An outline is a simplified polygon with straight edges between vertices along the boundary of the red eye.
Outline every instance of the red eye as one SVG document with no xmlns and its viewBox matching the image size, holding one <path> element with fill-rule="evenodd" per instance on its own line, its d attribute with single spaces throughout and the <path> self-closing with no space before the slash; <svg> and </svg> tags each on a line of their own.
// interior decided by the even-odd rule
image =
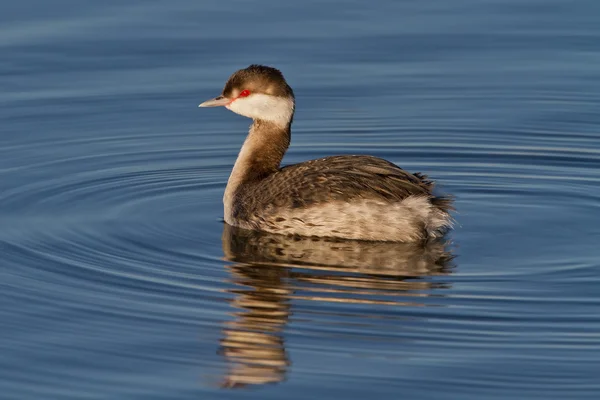
<svg viewBox="0 0 600 400">
<path fill-rule="evenodd" d="M 238 97 L 246 97 L 250 95 L 250 91 L 248 90 L 244 90 L 242 91 L 241 91 Z"/>
</svg>

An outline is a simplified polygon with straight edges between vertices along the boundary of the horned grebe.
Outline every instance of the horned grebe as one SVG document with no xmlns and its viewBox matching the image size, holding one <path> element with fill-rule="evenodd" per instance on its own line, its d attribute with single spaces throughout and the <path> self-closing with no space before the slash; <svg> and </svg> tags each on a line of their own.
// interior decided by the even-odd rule
<svg viewBox="0 0 600 400">
<path fill-rule="evenodd" d="M 294 93 L 279 70 L 266 66 L 253 65 L 234 73 L 227 82 L 220 96 L 202 103 L 200 107 L 224 106 L 235 113 L 254 119 L 251 127 L 233 168 L 224 193 L 224 221 L 240 228 L 292 235 L 342 238 L 346 239 L 407 242 L 442 236 L 451 226 L 452 220 L 449 212 L 452 208 L 452 197 L 433 195 L 434 184 L 421 174 L 412 174 L 383 159 L 366 155 L 342 155 L 313 160 L 281 168 L 280 163 L 290 143 L 291 128 L 295 107 Z"/>
</svg>

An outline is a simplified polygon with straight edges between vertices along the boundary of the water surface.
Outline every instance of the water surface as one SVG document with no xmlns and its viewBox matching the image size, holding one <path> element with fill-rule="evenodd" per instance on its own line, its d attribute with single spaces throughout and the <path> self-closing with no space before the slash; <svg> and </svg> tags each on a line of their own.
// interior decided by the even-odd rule
<svg viewBox="0 0 600 400">
<path fill-rule="evenodd" d="M 597 398 L 600 391 L 599 247 L 600 181 L 600 6 L 596 1 L 476 0 L 413 2 L 388 0 L 370 4 L 358 1 L 280 2 L 118 1 L 90 2 L 37 0 L 3 5 L 0 14 L 0 252 L 0 390 L 6 399 L 262 399 L 351 398 L 470 399 Z M 222 223 L 222 191 L 250 121 L 223 110 L 198 110 L 197 104 L 218 94 L 230 73 L 257 61 L 282 68 L 298 99 L 288 163 L 340 153 L 365 153 L 383 157 L 411 171 L 424 172 L 457 197 L 457 227 L 446 239 L 423 246 L 296 240 L 227 229 Z"/>
</svg>

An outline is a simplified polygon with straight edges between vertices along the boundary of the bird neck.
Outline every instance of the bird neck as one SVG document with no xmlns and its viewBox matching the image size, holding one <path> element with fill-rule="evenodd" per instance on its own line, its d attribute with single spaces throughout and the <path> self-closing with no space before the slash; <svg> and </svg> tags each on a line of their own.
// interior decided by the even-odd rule
<svg viewBox="0 0 600 400">
<path fill-rule="evenodd" d="M 234 196 L 238 189 L 245 183 L 261 180 L 278 170 L 283 157 L 289 146 L 291 134 L 291 120 L 286 126 L 282 126 L 273 122 L 255 119 L 251 127 L 238 156 L 228 181 L 224 196 L 225 210 L 226 217 L 228 214 L 228 205 L 230 208 Z"/>
</svg>

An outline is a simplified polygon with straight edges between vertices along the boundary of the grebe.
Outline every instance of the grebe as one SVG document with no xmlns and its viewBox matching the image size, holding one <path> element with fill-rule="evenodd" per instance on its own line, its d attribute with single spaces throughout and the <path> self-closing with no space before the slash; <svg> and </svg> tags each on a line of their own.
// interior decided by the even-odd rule
<svg viewBox="0 0 600 400">
<path fill-rule="evenodd" d="M 442 236 L 453 225 L 449 212 L 452 208 L 452 197 L 433 195 L 434 184 L 421 174 L 412 174 L 383 159 L 366 155 L 342 155 L 313 160 L 281 168 L 280 163 L 289 146 L 295 105 L 294 93 L 278 69 L 260 65 L 252 65 L 231 75 L 220 96 L 202 103 L 198 107 L 223 106 L 236 113 L 254 120 L 233 168 L 224 193 L 224 219 L 227 224 L 245 229 L 292 235 L 326 237 L 361 240 L 407 242 Z"/>
</svg>

